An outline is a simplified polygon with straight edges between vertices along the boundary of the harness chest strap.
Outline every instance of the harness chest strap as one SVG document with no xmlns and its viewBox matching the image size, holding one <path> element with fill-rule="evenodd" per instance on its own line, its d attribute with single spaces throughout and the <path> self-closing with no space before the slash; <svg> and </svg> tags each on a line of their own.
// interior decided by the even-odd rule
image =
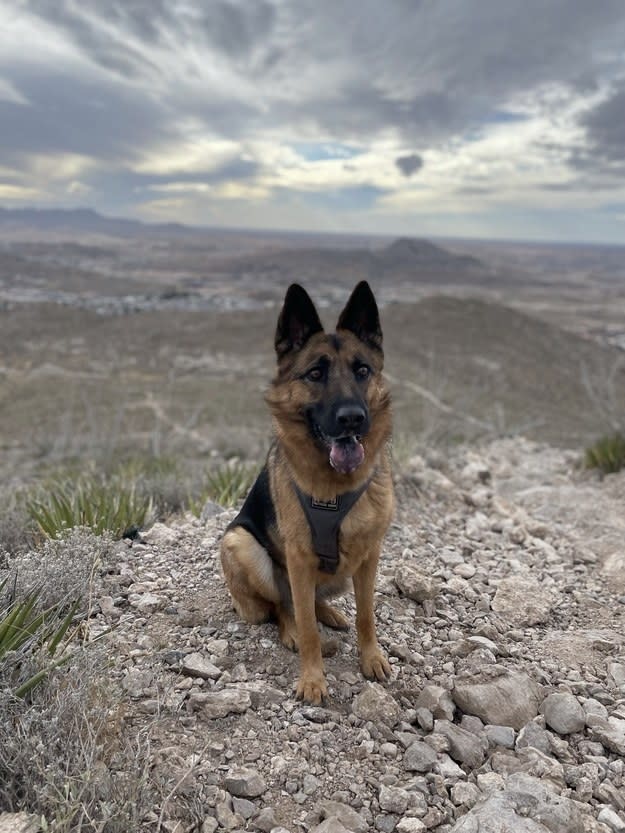
<svg viewBox="0 0 625 833">
<path fill-rule="evenodd" d="M 293 485 L 308 522 L 312 538 L 313 548 L 319 559 L 319 567 L 320 571 L 333 574 L 337 571 L 339 560 L 339 535 L 341 523 L 354 505 L 370 484 L 372 478 L 370 478 L 356 490 L 339 495 L 332 501 L 321 501 L 301 491 L 295 482 Z"/>
</svg>

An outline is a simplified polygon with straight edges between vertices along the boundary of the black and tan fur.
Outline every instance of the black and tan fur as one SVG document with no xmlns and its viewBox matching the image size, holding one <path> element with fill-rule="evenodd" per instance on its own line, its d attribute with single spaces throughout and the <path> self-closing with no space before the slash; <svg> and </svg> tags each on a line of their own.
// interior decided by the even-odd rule
<svg viewBox="0 0 625 833">
<path fill-rule="evenodd" d="M 267 396 L 276 436 L 264 468 L 238 516 L 229 527 L 222 542 L 221 557 L 224 575 L 237 612 L 251 624 L 277 619 L 281 641 L 288 647 L 299 651 L 301 667 L 296 689 L 297 697 L 318 704 L 327 693 L 317 621 L 341 630 L 349 626 L 343 615 L 326 600 L 345 591 L 352 577 L 357 607 L 356 622 L 362 672 L 368 677 L 385 680 L 391 669 L 376 639 L 373 601 L 375 577 L 383 538 L 394 510 L 389 451 L 391 428 L 390 396 L 382 376 L 383 363 L 382 336 L 376 302 L 367 282 L 359 283 L 340 316 L 335 334 L 325 334 L 313 303 L 303 288 L 295 284 L 288 289 L 276 332 L 277 372 Z M 310 529 L 293 486 L 319 500 L 329 500 L 371 482 L 340 525 L 339 565 L 335 575 L 319 571 L 319 560 L 313 549 Z M 348 440 L 356 433 L 364 451 L 364 461 L 351 473 L 340 473 L 330 465 L 328 448 L 333 436 Z"/>
</svg>

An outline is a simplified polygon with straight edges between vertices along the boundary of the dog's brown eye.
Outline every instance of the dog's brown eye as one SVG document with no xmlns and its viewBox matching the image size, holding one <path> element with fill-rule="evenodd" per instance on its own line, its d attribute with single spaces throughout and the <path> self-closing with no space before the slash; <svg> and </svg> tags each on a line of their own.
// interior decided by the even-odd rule
<svg viewBox="0 0 625 833">
<path fill-rule="evenodd" d="M 371 373 L 371 369 L 366 365 L 363 364 L 355 369 L 355 374 L 358 379 L 365 379 L 369 377 Z"/>
<path fill-rule="evenodd" d="M 306 379 L 310 381 L 317 382 L 322 380 L 323 376 L 323 369 L 316 367 L 309 370 L 306 374 Z"/>
</svg>

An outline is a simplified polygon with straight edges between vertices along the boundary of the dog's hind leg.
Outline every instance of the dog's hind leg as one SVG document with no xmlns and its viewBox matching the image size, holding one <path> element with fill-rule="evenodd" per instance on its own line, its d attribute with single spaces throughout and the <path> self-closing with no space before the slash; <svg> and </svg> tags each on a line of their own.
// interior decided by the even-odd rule
<svg viewBox="0 0 625 833">
<path fill-rule="evenodd" d="M 349 629 L 349 623 L 346 617 L 336 608 L 329 603 L 328 599 L 345 593 L 348 587 L 348 582 L 344 579 L 337 579 L 333 577 L 330 580 L 318 586 L 316 591 L 315 610 L 316 617 L 319 622 L 331 628 L 344 631 Z"/>
<path fill-rule="evenodd" d="M 346 617 L 336 608 L 325 601 L 317 599 L 315 606 L 315 612 L 317 620 L 321 623 L 331 628 L 344 631 L 349 630 L 349 623 Z"/>
<path fill-rule="evenodd" d="M 240 616 L 249 623 L 258 624 L 265 622 L 276 615 L 281 601 L 280 592 L 274 576 L 274 565 L 268 553 L 250 533 L 242 527 L 237 526 L 226 532 L 221 544 L 221 561 L 224 577 L 231 594 L 235 609 Z"/>
</svg>

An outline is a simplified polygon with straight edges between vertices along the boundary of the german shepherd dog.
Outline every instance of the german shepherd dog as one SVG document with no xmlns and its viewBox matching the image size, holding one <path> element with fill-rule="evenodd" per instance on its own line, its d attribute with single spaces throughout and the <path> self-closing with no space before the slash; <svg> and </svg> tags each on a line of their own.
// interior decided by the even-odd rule
<svg viewBox="0 0 625 833">
<path fill-rule="evenodd" d="M 389 451 L 391 431 L 390 396 L 382 376 L 383 361 L 382 334 L 376 301 L 367 282 L 358 283 L 339 318 L 335 334 L 325 334 L 314 304 L 303 288 L 295 283 L 288 288 L 276 330 L 277 373 L 266 396 L 276 433 L 266 463 L 239 513 L 224 534 L 221 550 L 223 573 L 239 616 L 253 624 L 276 619 L 282 643 L 300 654 L 300 675 L 296 685 L 296 697 L 318 705 L 327 694 L 317 621 L 336 629 L 348 629 L 347 619 L 327 601 L 345 590 L 352 577 L 357 609 L 356 620 L 361 669 L 366 677 L 386 680 L 391 668 L 376 639 L 373 601 L 375 577 L 383 538 L 391 519 L 394 504 Z"/>
</svg>

